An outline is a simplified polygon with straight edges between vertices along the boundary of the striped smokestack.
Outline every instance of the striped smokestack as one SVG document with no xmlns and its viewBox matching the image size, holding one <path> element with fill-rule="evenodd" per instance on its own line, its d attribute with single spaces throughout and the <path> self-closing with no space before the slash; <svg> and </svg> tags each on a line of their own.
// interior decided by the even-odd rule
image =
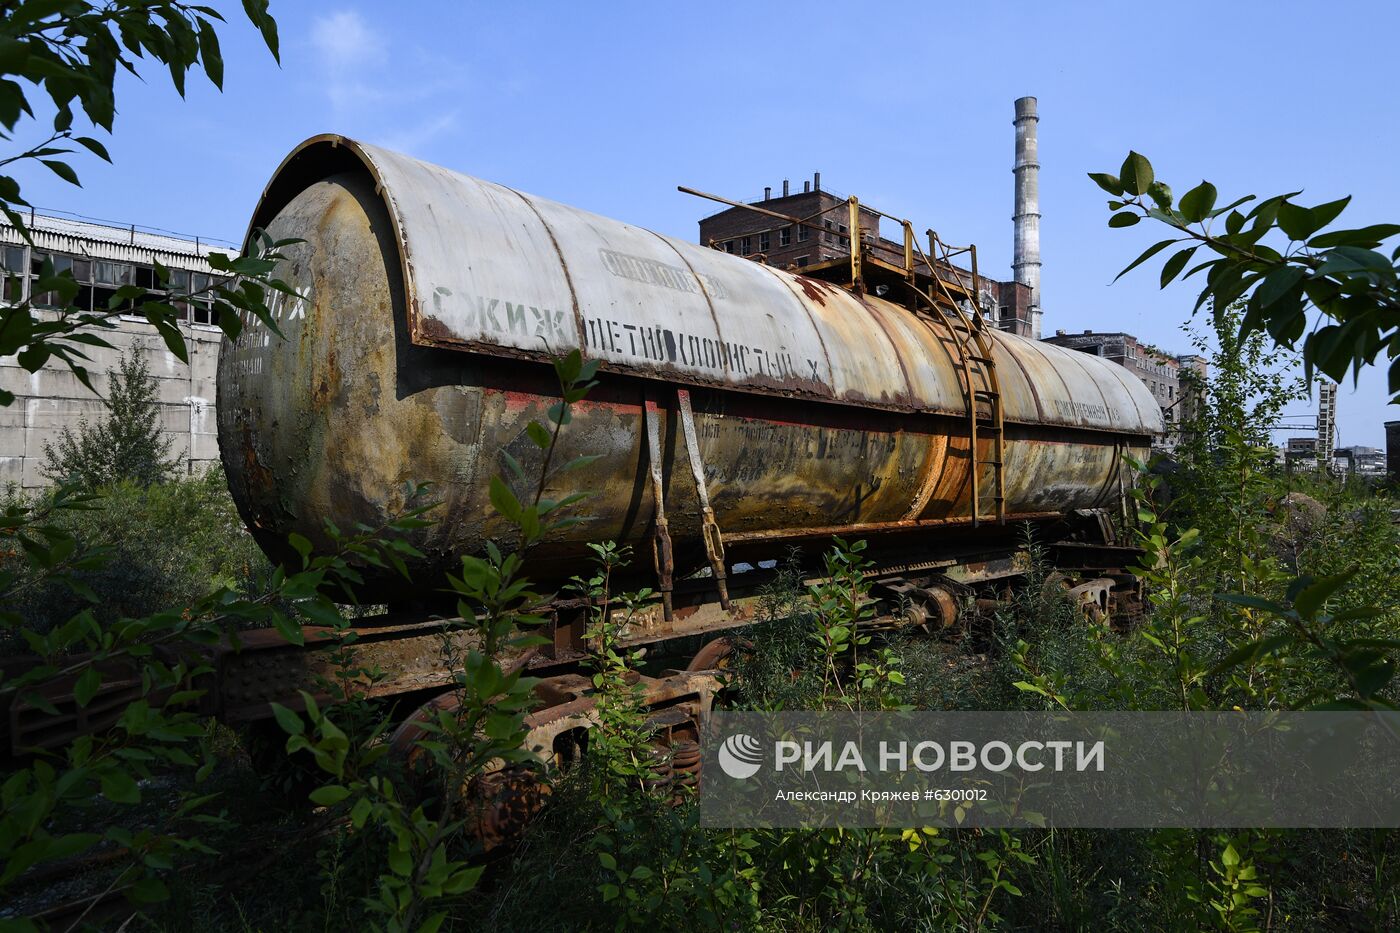
<svg viewBox="0 0 1400 933">
<path fill-rule="evenodd" d="M 1015 190 L 1013 273 L 1015 280 L 1031 288 L 1030 315 L 1031 337 L 1039 339 L 1041 334 L 1040 279 L 1041 266 L 1039 245 L 1040 219 L 1038 192 L 1037 98 L 1023 97 L 1015 101 L 1016 157 L 1014 166 Z"/>
</svg>

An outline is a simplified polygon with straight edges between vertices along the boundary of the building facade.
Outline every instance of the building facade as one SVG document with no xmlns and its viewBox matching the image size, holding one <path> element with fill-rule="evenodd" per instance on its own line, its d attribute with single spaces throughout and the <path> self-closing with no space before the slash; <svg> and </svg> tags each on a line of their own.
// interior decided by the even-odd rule
<svg viewBox="0 0 1400 933">
<path fill-rule="evenodd" d="M 1283 446 L 1282 451 L 1285 465 L 1291 470 L 1317 470 L 1321 464 L 1317 436 L 1289 437 Z"/>
<path fill-rule="evenodd" d="M 65 365 L 51 360 L 32 375 L 13 357 L 0 357 L 0 387 L 14 393 L 16 401 L 0 410 L 0 488 L 16 486 L 32 491 L 50 484 L 42 474 L 45 444 L 54 444 L 65 427 L 74 430 L 83 419 L 93 422 L 102 416 L 110 369 L 115 369 L 121 352 L 140 352 L 157 383 L 161 425 L 184 472 L 193 473 L 218 460 L 215 409 L 216 367 L 222 336 L 208 300 L 175 303 L 184 318 L 180 325 L 191 360 L 187 365 L 170 352 L 154 327 L 142 318 L 121 315 L 115 328 L 100 333 L 115 349 L 83 347 L 90 360 L 85 364 L 98 395 L 88 390 Z M 118 288 L 131 284 L 163 298 L 170 290 L 186 295 L 206 289 L 216 280 L 205 256 L 211 251 L 234 252 L 218 245 L 128 226 L 122 227 L 80 219 L 35 214 L 25 219 L 33 244 L 27 242 L 14 227 L 0 219 L 0 270 L 3 274 L 3 301 L 12 305 L 29 300 L 38 318 L 57 316 L 55 295 L 38 293 L 34 286 L 47 261 L 57 273 L 70 273 L 79 287 L 75 303 L 81 310 L 104 310 Z M 162 282 L 156 273 L 157 263 L 170 271 L 169 280 Z"/>
<path fill-rule="evenodd" d="M 1366 446 L 1352 446 L 1343 448 L 1338 448 L 1333 451 L 1333 462 L 1340 471 L 1360 477 L 1381 478 L 1387 473 L 1387 461 L 1386 452 L 1378 448 Z"/>
</svg>

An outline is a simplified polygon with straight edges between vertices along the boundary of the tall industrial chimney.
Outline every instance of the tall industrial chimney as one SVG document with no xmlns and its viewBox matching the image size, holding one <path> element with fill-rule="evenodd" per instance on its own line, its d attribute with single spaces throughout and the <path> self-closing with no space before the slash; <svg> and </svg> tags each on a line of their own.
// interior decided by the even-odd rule
<svg viewBox="0 0 1400 933">
<path fill-rule="evenodd" d="M 1016 143 L 1014 172 L 1015 190 L 1013 273 L 1016 281 L 1030 287 L 1030 322 L 1031 336 L 1039 340 L 1041 333 L 1040 277 L 1041 266 L 1039 244 L 1040 220 L 1038 192 L 1037 98 L 1024 96 L 1015 101 L 1015 115 Z"/>
</svg>

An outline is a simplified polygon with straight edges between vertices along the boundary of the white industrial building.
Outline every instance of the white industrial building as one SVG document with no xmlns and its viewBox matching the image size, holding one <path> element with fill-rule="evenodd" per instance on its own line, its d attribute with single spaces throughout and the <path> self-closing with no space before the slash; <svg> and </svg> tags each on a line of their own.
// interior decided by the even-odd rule
<svg viewBox="0 0 1400 933">
<path fill-rule="evenodd" d="M 234 253 L 226 244 L 210 243 L 131 226 L 124 227 L 82 219 L 36 213 L 24 218 L 33 245 L 0 216 L 0 265 L 4 273 L 3 300 L 11 305 L 31 298 L 39 316 L 57 314 L 45 309 L 52 297 L 33 293 L 33 285 L 46 258 L 52 261 L 56 271 L 70 270 L 80 287 L 76 304 L 85 309 L 104 309 L 114 290 L 130 283 L 162 295 L 154 272 L 157 261 L 172 272 L 171 289 L 205 288 L 213 272 L 205 257 L 211 251 Z M 162 428 L 173 441 L 171 451 L 191 474 L 218 459 L 215 410 L 216 365 L 222 336 L 207 301 L 176 305 L 184 313 L 182 328 L 190 358 L 189 364 L 180 362 L 145 318 L 122 316 L 116 328 L 100 334 L 117 349 L 82 347 L 91 359 L 87 366 L 97 392 L 105 396 L 109 369 L 115 369 L 120 352 L 137 347 L 159 385 Z M 17 485 L 33 491 L 49 484 L 41 473 L 45 443 L 54 443 L 64 427 L 76 429 L 81 417 L 93 421 L 102 416 L 102 402 L 61 363 L 52 360 L 36 373 L 29 373 L 12 357 L 0 357 L 0 387 L 16 394 L 15 402 L 0 409 L 0 489 Z"/>
</svg>

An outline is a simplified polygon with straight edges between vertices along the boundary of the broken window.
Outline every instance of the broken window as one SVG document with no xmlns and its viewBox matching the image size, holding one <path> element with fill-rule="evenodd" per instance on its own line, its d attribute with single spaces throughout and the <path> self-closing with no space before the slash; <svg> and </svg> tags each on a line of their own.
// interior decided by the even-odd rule
<svg viewBox="0 0 1400 933">
<path fill-rule="evenodd" d="M 132 264 L 99 260 L 94 263 L 95 284 L 116 288 L 134 283 L 134 270 Z"/>
<path fill-rule="evenodd" d="M 193 273 L 190 278 L 191 301 L 190 319 L 192 323 L 210 325 L 217 325 L 217 313 L 212 304 L 211 283 L 211 277 L 203 273 Z"/>
</svg>

